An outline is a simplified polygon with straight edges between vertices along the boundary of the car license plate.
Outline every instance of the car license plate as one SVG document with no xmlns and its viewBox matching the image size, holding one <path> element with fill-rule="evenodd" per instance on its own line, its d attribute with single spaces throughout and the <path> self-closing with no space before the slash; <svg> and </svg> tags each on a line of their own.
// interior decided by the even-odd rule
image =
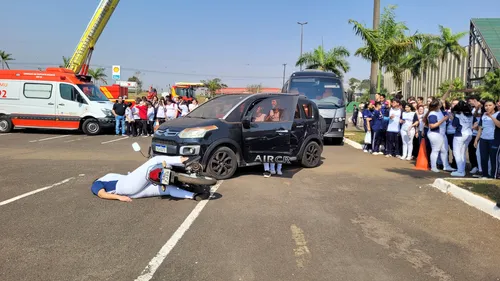
<svg viewBox="0 0 500 281">
<path fill-rule="evenodd" d="M 155 147 L 155 151 L 163 153 L 167 153 L 167 147 L 164 145 L 156 145 Z"/>
<path fill-rule="evenodd" d="M 170 183 L 170 177 L 171 171 L 168 169 L 163 169 L 162 177 L 161 182 L 161 183 L 165 185 L 169 185 Z"/>
</svg>

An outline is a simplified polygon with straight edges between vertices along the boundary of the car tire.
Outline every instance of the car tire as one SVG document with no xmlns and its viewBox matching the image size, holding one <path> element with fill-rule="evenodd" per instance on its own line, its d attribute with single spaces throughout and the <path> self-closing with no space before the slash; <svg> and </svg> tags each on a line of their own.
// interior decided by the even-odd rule
<svg viewBox="0 0 500 281">
<path fill-rule="evenodd" d="M 315 141 L 311 141 L 306 145 L 302 154 L 301 163 L 302 166 L 307 168 L 311 168 L 316 167 L 320 164 L 322 151 L 322 147 L 316 142 Z"/>
<path fill-rule="evenodd" d="M 96 119 L 91 118 L 86 120 L 83 122 L 82 127 L 83 132 L 87 135 L 96 135 L 100 133 L 102 129 L 99 123 Z"/>
<path fill-rule="evenodd" d="M 238 167 L 237 159 L 236 155 L 233 150 L 225 146 L 217 148 L 214 152 L 213 151 L 207 161 L 206 167 L 206 171 L 209 176 L 213 178 L 218 180 L 222 180 L 227 179 L 232 177 L 236 171 Z M 220 172 L 221 168 L 224 171 Z"/>
<path fill-rule="evenodd" d="M 13 129 L 13 125 L 11 120 L 9 117 L 5 116 L 0 116 L 0 133 L 8 133 Z"/>
</svg>

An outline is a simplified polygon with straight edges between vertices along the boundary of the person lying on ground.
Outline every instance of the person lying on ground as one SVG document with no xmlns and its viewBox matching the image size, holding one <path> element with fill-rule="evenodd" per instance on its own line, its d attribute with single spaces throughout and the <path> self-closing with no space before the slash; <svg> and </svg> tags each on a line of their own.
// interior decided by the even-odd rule
<svg viewBox="0 0 500 281">
<path fill-rule="evenodd" d="M 162 161 L 165 161 L 167 165 L 181 165 L 189 158 L 178 156 L 155 156 L 129 174 L 125 175 L 113 173 L 109 173 L 102 177 L 95 180 L 91 187 L 92 193 L 102 199 L 117 200 L 124 202 L 131 202 L 133 198 L 140 198 L 160 196 L 164 196 L 169 195 L 176 198 L 191 199 L 198 201 L 208 199 L 210 194 L 208 192 L 204 193 L 193 193 L 172 185 L 168 185 L 164 191 L 160 185 L 155 185 L 150 182 L 150 179 L 159 182 Z"/>
</svg>

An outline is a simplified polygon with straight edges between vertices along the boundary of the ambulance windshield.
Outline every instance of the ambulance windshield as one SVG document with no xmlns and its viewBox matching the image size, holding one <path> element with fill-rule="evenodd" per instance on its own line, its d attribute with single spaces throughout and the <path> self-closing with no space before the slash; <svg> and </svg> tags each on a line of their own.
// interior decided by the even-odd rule
<svg viewBox="0 0 500 281">
<path fill-rule="evenodd" d="M 91 101 L 109 101 L 109 99 L 102 93 L 98 87 L 92 84 L 78 84 L 78 86 L 82 91 L 89 99 Z"/>
</svg>

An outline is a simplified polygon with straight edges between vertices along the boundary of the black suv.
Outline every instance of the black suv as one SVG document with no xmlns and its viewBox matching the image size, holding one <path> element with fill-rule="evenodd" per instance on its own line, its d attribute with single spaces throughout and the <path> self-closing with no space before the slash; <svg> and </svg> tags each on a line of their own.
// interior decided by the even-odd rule
<svg viewBox="0 0 500 281">
<path fill-rule="evenodd" d="M 319 111 L 315 103 L 303 96 L 283 93 L 261 93 L 257 94 L 229 95 L 218 96 L 199 106 L 184 117 L 170 120 L 162 124 L 155 133 L 152 142 L 152 149 L 153 155 L 174 155 L 193 156 L 197 155 L 201 157 L 201 164 L 206 174 L 217 179 L 226 179 L 232 177 L 238 167 L 262 164 L 266 162 L 289 164 L 293 162 L 298 162 L 305 167 L 315 167 L 319 165 L 323 146 Z"/>
</svg>

